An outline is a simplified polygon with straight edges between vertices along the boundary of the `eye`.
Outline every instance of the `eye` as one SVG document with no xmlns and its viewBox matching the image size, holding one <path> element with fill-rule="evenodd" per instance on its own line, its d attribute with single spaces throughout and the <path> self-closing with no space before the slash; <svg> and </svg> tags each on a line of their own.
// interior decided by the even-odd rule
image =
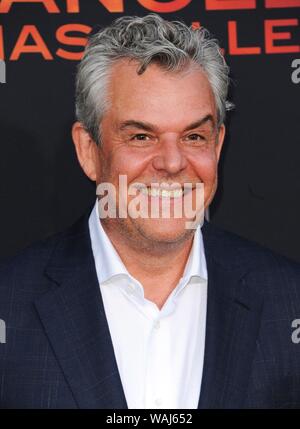
<svg viewBox="0 0 300 429">
<path fill-rule="evenodd" d="M 204 140 L 204 137 L 198 134 L 192 134 L 188 136 L 189 139 L 194 140 Z"/>
<path fill-rule="evenodd" d="M 194 142 L 200 142 L 200 143 L 205 141 L 206 140 L 205 137 L 199 134 L 195 133 L 191 134 L 186 137 L 186 140 Z"/>
<path fill-rule="evenodd" d="M 132 135 L 131 140 L 145 141 L 148 141 L 150 138 L 151 137 L 145 134 L 137 134 L 133 136 Z"/>
</svg>

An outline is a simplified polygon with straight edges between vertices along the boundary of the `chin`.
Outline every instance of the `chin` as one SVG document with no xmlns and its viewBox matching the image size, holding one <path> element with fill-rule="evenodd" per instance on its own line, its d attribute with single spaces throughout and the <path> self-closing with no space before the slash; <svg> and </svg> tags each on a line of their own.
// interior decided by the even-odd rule
<svg viewBox="0 0 300 429">
<path fill-rule="evenodd" d="M 185 228 L 187 219 L 149 219 L 141 223 L 139 222 L 136 223 L 136 228 L 142 236 L 150 241 L 159 243 L 163 244 L 164 243 L 176 243 L 184 241 L 188 238 L 193 234 L 195 230 Z"/>
</svg>

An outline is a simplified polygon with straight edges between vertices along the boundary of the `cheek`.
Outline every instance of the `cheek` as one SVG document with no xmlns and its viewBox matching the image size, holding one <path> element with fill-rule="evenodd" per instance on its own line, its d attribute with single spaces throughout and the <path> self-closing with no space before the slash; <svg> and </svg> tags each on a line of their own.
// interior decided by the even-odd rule
<svg viewBox="0 0 300 429">
<path fill-rule="evenodd" d="M 207 153 L 195 158 L 194 159 L 192 163 L 194 170 L 196 174 L 204 183 L 209 185 L 211 183 L 215 181 L 215 179 L 217 171 L 217 161 L 216 154 L 212 153 Z"/>
<path fill-rule="evenodd" d="M 126 175 L 127 177 L 128 183 L 132 182 L 136 178 L 143 174 L 148 164 L 148 157 L 141 153 L 137 154 L 133 151 L 125 150 L 120 150 L 113 153 L 108 161 L 110 170 L 111 173 L 116 180 L 118 180 L 119 175 Z"/>
</svg>

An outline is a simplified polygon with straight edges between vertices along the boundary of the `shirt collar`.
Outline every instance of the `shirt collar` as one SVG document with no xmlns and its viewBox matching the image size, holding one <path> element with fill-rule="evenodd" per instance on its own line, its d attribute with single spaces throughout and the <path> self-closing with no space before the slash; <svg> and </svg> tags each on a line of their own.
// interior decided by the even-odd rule
<svg viewBox="0 0 300 429">
<path fill-rule="evenodd" d="M 89 228 L 93 253 L 95 261 L 96 269 L 99 283 L 103 283 L 109 280 L 114 276 L 127 276 L 134 280 L 132 276 L 129 273 L 112 243 L 102 226 L 99 218 L 98 205 L 98 201 L 97 199 L 89 218 Z M 194 275 L 207 281 L 207 272 L 201 228 L 199 225 L 195 231 L 193 243 L 191 250 L 180 284 L 186 284 Z"/>
<path fill-rule="evenodd" d="M 130 276 L 125 266 L 111 241 L 103 228 L 99 217 L 98 206 L 98 201 L 97 199 L 89 218 L 89 228 L 91 239 L 93 253 L 95 261 L 96 269 L 99 282 L 102 283 L 110 279 L 114 276 L 125 275 Z"/>
<path fill-rule="evenodd" d="M 195 276 L 200 277 L 205 280 L 207 280 L 207 272 L 206 261 L 205 257 L 203 240 L 201 228 L 199 225 L 195 230 L 193 243 L 188 260 L 185 267 L 184 273 L 182 278 L 188 281 L 191 277 Z"/>
</svg>

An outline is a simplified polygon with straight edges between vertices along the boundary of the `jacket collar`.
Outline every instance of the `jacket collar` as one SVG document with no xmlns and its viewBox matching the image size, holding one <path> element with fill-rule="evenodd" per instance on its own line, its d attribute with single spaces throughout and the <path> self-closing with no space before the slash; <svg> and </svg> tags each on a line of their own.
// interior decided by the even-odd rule
<svg viewBox="0 0 300 429">
<path fill-rule="evenodd" d="M 56 286 L 36 300 L 35 305 L 47 335 L 77 404 L 79 408 L 114 408 L 118 409 L 127 408 L 126 401 L 118 370 L 97 278 L 88 229 L 88 213 L 62 236 L 45 271 L 45 275 L 59 287 Z"/>
<path fill-rule="evenodd" d="M 249 274 L 252 270 L 249 249 L 244 240 L 217 229 L 211 224 L 206 221 L 202 229 L 203 233 L 208 275 L 208 294 L 205 353 L 201 391 L 198 408 L 242 408 L 245 400 L 246 391 L 250 378 L 251 366 L 255 351 L 257 337 L 260 324 L 263 301 L 263 297 L 257 286 L 248 280 Z"/>
</svg>

